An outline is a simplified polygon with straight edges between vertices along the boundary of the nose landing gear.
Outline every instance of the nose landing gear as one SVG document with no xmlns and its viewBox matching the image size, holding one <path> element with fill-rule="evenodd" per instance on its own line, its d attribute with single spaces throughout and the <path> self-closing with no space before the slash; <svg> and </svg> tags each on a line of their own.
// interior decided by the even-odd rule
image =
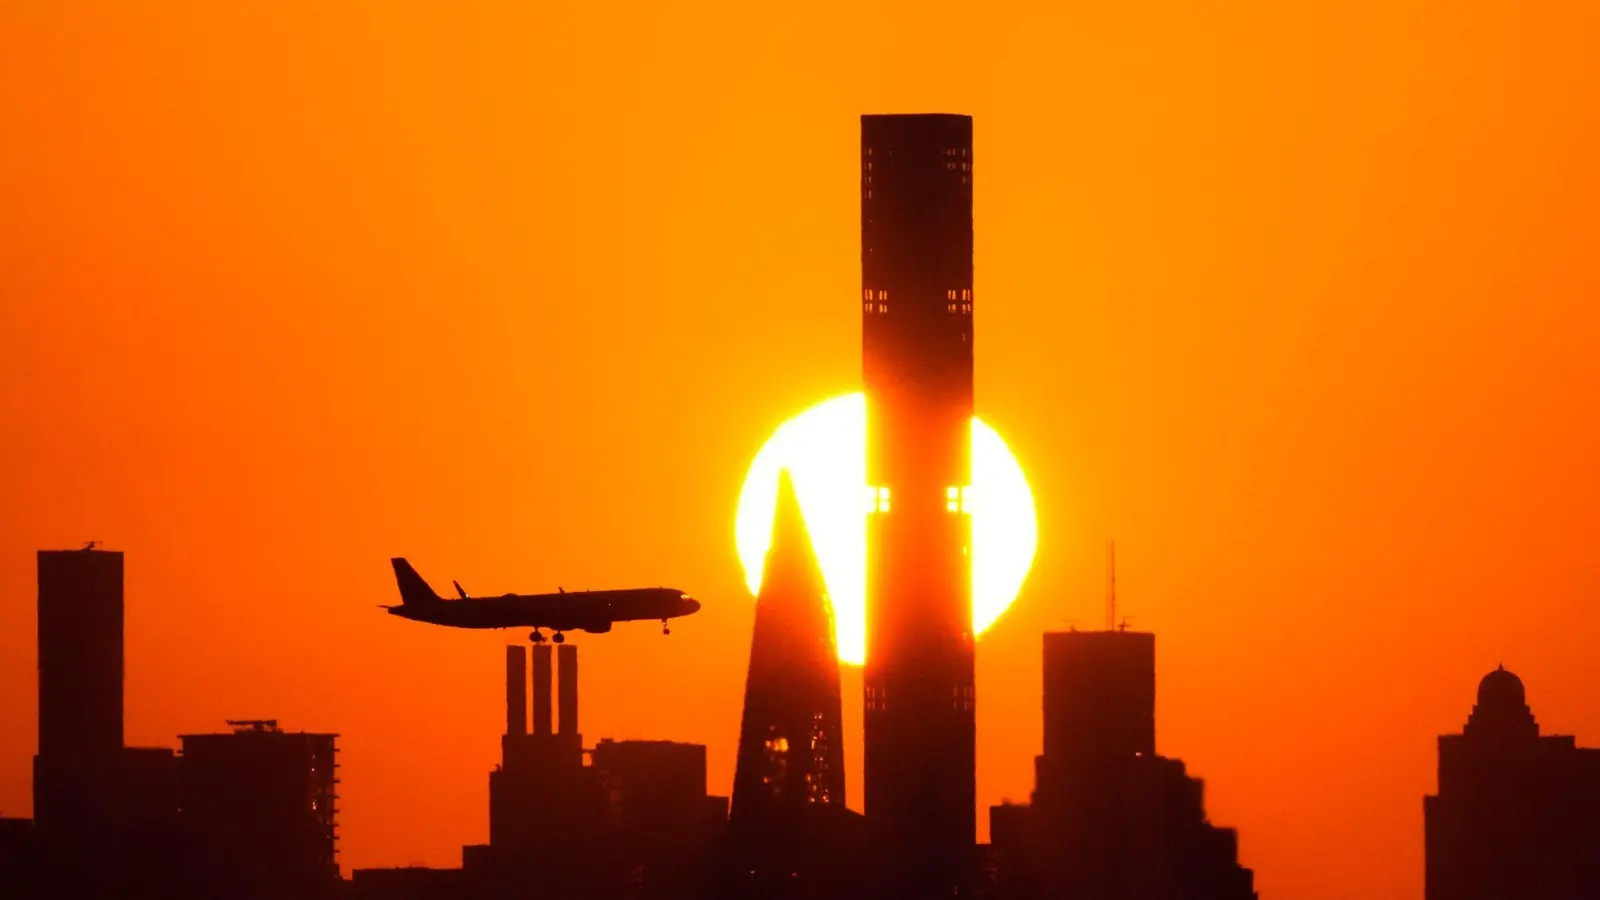
<svg viewBox="0 0 1600 900">
<path fill-rule="evenodd" d="M 671 631 L 667 619 L 662 619 L 662 635 L 670 635 Z"/>
</svg>

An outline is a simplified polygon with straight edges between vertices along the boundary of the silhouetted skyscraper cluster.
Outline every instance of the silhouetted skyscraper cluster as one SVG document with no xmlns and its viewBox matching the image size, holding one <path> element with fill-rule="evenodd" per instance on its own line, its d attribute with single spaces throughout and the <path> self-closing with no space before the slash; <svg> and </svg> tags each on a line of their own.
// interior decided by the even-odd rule
<svg viewBox="0 0 1600 900">
<path fill-rule="evenodd" d="M 678 742 L 601 740 L 587 748 L 579 728 L 578 648 L 507 646 L 502 761 L 488 774 L 488 844 L 463 846 L 460 868 L 363 869 L 339 879 L 336 735 L 281 731 L 274 720 L 235 721 L 230 733 L 181 735 L 181 751 L 123 746 L 123 555 L 99 550 L 38 553 L 39 748 L 34 763 L 35 820 L 0 819 L 0 898 L 368 899 L 373 900 L 962 900 L 1255 900 L 1253 872 L 1239 864 L 1237 834 L 1207 820 L 1202 782 L 1156 749 L 1155 635 L 1118 630 L 1043 635 L 1043 741 L 1030 802 L 990 808 L 990 844 L 976 845 L 975 673 L 970 517 L 973 324 L 972 120 L 962 115 L 863 116 L 861 150 L 862 371 L 867 403 L 867 651 L 864 700 L 864 816 L 847 809 L 840 676 L 831 603 L 790 474 L 782 472 L 750 646 L 732 800 L 707 793 L 706 747 Z M 1426 798 L 1427 900 L 1597 900 L 1600 896 L 1600 752 L 1539 731 L 1518 678 L 1502 669 L 1485 677 L 1463 734 L 1439 738 L 1439 794 Z"/>
<path fill-rule="evenodd" d="M 39 751 L 34 762 L 34 819 L 0 821 L 0 882 L 7 898 L 220 898 L 320 897 L 336 890 L 334 735 L 285 734 L 266 721 L 233 733 L 183 735 L 183 750 L 123 747 L 124 555 L 91 547 L 80 550 L 38 552 Z"/>
</svg>

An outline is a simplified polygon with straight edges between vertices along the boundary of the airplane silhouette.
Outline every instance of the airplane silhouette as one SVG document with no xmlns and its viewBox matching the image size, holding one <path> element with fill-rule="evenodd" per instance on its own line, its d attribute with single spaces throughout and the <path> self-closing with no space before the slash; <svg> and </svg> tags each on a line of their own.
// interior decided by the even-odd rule
<svg viewBox="0 0 1600 900">
<path fill-rule="evenodd" d="M 470 597 L 457 581 L 452 583 L 461 599 L 449 601 L 439 596 L 403 557 L 391 559 L 402 601 L 399 606 L 382 606 L 389 614 L 416 621 L 451 627 L 478 629 L 518 627 L 534 627 L 530 640 L 540 644 L 546 639 L 539 629 L 548 628 L 554 632 L 553 642 L 563 643 L 565 630 L 580 630 L 592 633 L 608 633 L 616 622 L 661 619 L 663 634 L 669 634 L 668 619 L 692 614 L 700 609 L 700 603 L 682 591 L 666 587 L 566 592 L 559 587 L 557 594 L 508 594 L 492 597 Z"/>
</svg>

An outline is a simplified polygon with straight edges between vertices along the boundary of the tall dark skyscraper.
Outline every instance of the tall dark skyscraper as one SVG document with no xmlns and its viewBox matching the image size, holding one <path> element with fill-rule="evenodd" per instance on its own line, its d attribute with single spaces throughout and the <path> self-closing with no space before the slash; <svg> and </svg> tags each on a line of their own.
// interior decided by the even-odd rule
<svg viewBox="0 0 1600 900">
<path fill-rule="evenodd" d="M 857 816 L 846 809 L 839 670 L 831 603 L 788 471 L 781 473 L 772 535 L 757 601 L 728 834 L 728 866 L 735 896 L 769 898 L 822 896 L 839 897 L 835 882 L 847 864 L 839 844 L 850 839 L 859 844 Z"/>
<path fill-rule="evenodd" d="M 1483 900 L 1516 897 L 1520 900 L 1573 900 L 1600 896 L 1600 749 L 1578 748 L 1573 736 L 1543 735 L 1528 704 L 1522 680 L 1502 667 L 1481 679 L 1476 703 L 1461 734 L 1440 736 L 1438 744 L 1438 793 L 1425 798 L 1425 897 L 1429 900 Z"/>
<path fill-rule="evenodd" d="M 122 553 L 88 549 L 68 551 L 40 551 L 37 555 L 38 595 L 39 755 L 50 758 L 75 759 L 116 756 L 123 744 L 123 684 L 124 562 Z"/>
<path fill-rule="evenodd" d="M 971 595 L 970 520 L 967 509 L 973 400 L 973 306 L 972 123 L 969 116 L 937 115 L 863 115 L 861 139 L 863 372 L 867 411 L 867 476 L 873 499 L 868 531 L 865 697 L 865 812 L 890 895 L 908 898 L 970 894 L 976 834 L 974 644 Z"/>
<path fill-rule="evenodd" d="M 67 551 L 40 551 L 37 555 L 38 599 L 38 753 L 34 762 L 35 818 L 42 831 L 62 835 L 105 828 L 110 823 L 123 742 L 123 686 L 124 562 L 122 553 L 86 549 Z"/>
</svg>

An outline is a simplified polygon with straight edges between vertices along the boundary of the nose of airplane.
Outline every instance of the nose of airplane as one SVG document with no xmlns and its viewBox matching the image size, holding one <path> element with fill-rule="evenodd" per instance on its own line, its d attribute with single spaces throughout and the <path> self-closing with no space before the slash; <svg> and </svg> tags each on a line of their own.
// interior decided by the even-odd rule
<svg viewBox="0 0 1600 900">
<path fill-rule="evenodd" d="M 699 611 L 701 607 L 701 603 L 697 600 L 690 598 L 685 601 L 686 606 L 689 613 L 693 613 Z"/>
</svg>

